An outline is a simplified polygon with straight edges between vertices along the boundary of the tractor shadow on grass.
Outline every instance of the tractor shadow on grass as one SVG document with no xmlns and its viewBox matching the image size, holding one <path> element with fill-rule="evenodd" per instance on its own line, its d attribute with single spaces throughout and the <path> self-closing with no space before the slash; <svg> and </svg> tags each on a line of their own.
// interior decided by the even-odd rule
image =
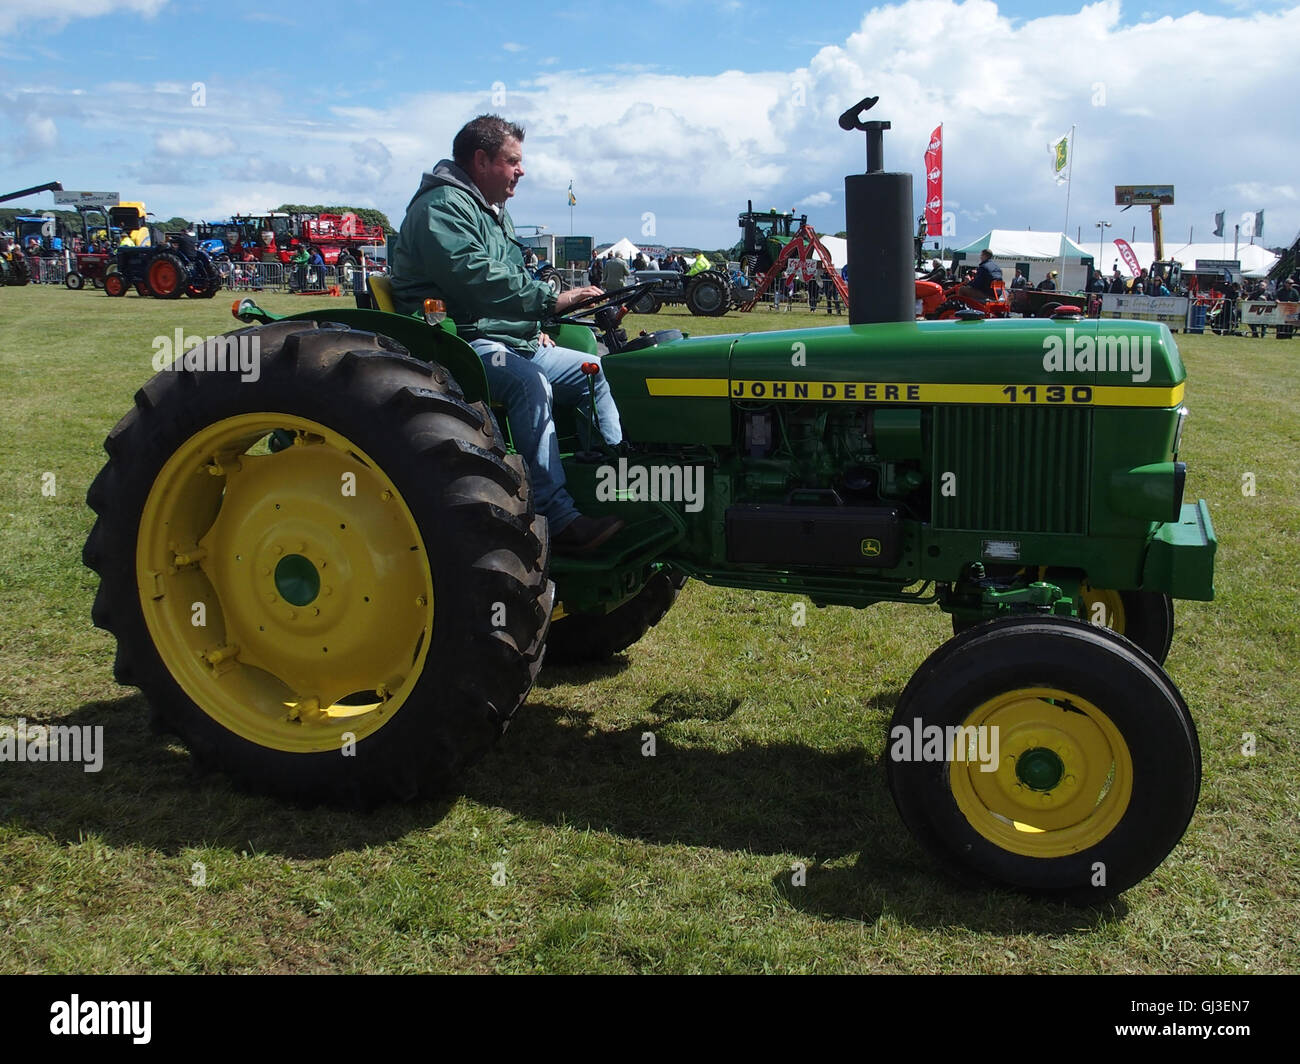
<svg viewBox="0 0 1300 1064">
<path fill-rule="evenodd" d="M 671 740 L 664 731 L 675 723 L 706 729 L 736 713 L 740 700 L 707 692 L 671 692 L 647 706 L 636 723 L 600 728 L 586 711 L 536 702 L 524 707 L 503 743 L 464 778 L 461 794 L 541 823 L 585 827 L 653 845 L 703 847 L 760 856 L 774 890 L 794 908 L 828 919 L 874 922 L 883 914 L 912 926 L 959 926 L 1001 933 L 1071 934 L 1125 913 L 1120 901 L 1103 910 L 1068 909 L 1000 893 L 966 890 L 946 877 L 914 844 L 895 812 L 881 760 L 862 746 L 824 750 L 797 743 L 739 744 L 720 750 Z M 186 749 L 148 729 L 145 699 L 137 695 L 88 703 L 68 715 L 27 722 L 104 727 L 103 769 L 89 773 L 76 763 L 7 763 L 0 775 L 0 821 L 71 845 L 95 835 L 113 846 L 143 847 L 172 857 L 189 848 L 211 846 L 311 860 L 382 844 L 439 823 L 461 795 L 403 805 L 389 804 L 368 812 L 300 806 L 239 791 L 226 776 L 196 773 Z M 873 707 L 889 713 L 899 693 L 893 690 L 873 698 Z M 648 733 L 656 734 L 655 757 L 642 756 Z M 807 868 L 804 885 L 793 884 L 795 861 Z"/>
<path fill-rule="evenodd" d="M 664 725 L 682 721 L 723 722 L 741 701 L 705 692 L 675 692 L 660 697 L 644 711 L 644 719 L 612 729 L 598 726 L 590 712 L 533 701 L 522 711 L 505 742 L 465 778 L 464 793 L 475 800 L 544 823 L 600 831 L 653 845 L 703 847 L 766 856 L 773 890 L 796 908 L 822 918 L 872 922 L 887 911 L 894 920 L 918 927 L 959 926 L 996 933 L 1080 934 L 1127 911 L 1121 901 L 1095 910 L 1038 902 L 1007 893 L 966 888 L 946 876 L 909 836 L 889 794 L 883 756 L 860 746 L 825 751 L 798 743 L 740 744 L 721 751 L 668 740 Z M 873 708 L 891 713 L 900 691 L 889 691 L 872 699 Z M 805 885 L 794 886 L 794 862 L 805 865 Z M 645 756 L 649 734 L 655 734 L 655 755 Z"/>
<path fill-rule="evenodd" d="M 95 835 L 109 844 L 150 849 L 172 857 L 192 847 L 224 847 L 239 852 L 275 853 L 291 859 L 317 859 L 384 843 L 440 822 L 454 805 L 459 795 L 402 805 L 390 804 L 371 811 L 356 811 L 323 806 L 305 807 L 242 791 L 224 774 L 198 772 L 187 750 L 174 737 L 155 734 L 148 725 L 149 709 L 139 693 L 117 700 L 88 702 L 71 713 L 41 720 L 27 716 L 28 728 L 36 723 L 103 727 L 103 764 L 99 772 L 86 772 L 80 763 L 7 763 L 0 767 L 0 824 L 10 824 L 70 845 Z"/>
</svg>

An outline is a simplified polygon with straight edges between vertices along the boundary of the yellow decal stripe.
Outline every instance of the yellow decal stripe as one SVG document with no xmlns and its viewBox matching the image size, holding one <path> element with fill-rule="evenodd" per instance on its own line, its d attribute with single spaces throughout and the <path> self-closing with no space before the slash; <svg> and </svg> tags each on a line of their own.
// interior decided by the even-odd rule
<svg viewBox="0 0 1300 1064">
<path fill-rule="evenodd" d="M 1137 385 L 1021 384 L 961 384 L 849 381 L 825 381 L 729 380 L 718 378 L 647 378 L 648 394 L 655 397 L 728 397 L 739 400 L 846 402 L 888 402 L 934 404 L 1038 405 L 1169 408 L 1183 402 L 1185 384 L 1168 387 L 1149 387 Z"/>
</svg>

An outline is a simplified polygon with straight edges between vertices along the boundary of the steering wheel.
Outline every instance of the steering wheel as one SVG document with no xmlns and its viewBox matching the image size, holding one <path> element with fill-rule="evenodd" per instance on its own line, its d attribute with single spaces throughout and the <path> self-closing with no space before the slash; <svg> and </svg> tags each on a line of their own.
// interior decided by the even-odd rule
<svg viewBox="0 0 1300 1064">
<path fill-rule="evenodd" d="M 593 326 L 597 324 L 594 319 L 597 314 L 608 308 L 632 304 L 648 291 L 659 288 L 663 282 L 657 281 L 645 281 L 581 300 L 568 307 L 564 317 L 552 317 L 548 323 Z M 581 318 L 574 316 L 574 312 L 579 310 L 583 311 Z M 588 317 L 593 320 L 581 320 Z"/>
</svg>

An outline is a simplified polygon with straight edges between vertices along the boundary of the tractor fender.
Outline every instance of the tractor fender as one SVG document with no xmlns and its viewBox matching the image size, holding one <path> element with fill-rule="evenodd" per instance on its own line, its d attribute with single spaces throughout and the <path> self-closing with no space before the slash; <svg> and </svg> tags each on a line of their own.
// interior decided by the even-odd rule
<svg viewBox="0 0 1300 1064">
<path fill-rule="evenodd" d="M 458 336 L 449 320 L 432 326 L 419 317 L 356 308 L 322 308 L 272 320 L 307 320 L 339 323 L 355 329 L 387 336 L 404 346 L 413 358 L 426 362 L 435 362 L 443 366 L 460 386 L 466 400 L 489 402 L 489 393 L 486 375 L 477 354 L 469 344 Z"/>
</svg>

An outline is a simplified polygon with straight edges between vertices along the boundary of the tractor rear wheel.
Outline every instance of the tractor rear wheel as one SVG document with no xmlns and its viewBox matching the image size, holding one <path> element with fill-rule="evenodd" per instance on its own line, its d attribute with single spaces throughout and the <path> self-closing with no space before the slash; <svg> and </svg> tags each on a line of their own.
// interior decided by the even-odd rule
<svg viewBox="0 0 1300 1064">
<path fill-rule="evenodd" d="M 151 258 L 146 268 L 145 283 L 150 294 L 159 299 L 177 299 L 184 293 L 188 285 L 188 270 L 183 260 L 178 255 L 164 250 Z"/>
<path fill-rule="evenodd" d="M 1177 687 L 1153 661 L 1111 631 L 1070 618 L 1044 617 L 994 621 L 957 636 L 934 652 L 912 677 L 896 705 L 886 756 L 890 787 L 901 816 L 920 844 L 961 877 L 1078 903 L 1097 902 L 1131 887 L 1155 869 L 1181 839 L 1197 804 L 1202 762 L 1195 728 Z"/>
<path fill-rule="evenodd" d="M 160 728 L 179 734 L 199 762 L 226 772 L 245 786 L 299 800 L 364 805 L 446 788 L 501 735 L 526 696 L 539 670 L 553 599 L 546 520 L 535 514 L 524 461 L 507 452 L 491 414 L 481 403 L 468 403 L 445 369 L 414 360 L 390 338 L 333 325 L 286 321 L 216 337 L 146 383 L 104 444 L 110 457 L 86 497 L 97 517 L 82 557 L 101 577 L 92 620 L 117 638 L 116 679 L 141 688 Z M 245 350 L 257 356 L 257 376 L 245 371 Z M 268 445 L 277 432 L 293 441 L 277 451 Z"/>
<path fill-rule="evenodd" d="M 75 271 L 72 271 L 66 274 L 64 282 L 66 287 L 71 290 L 80 290 L 84 287 L 85 281 L 82 275 Z"/>
<path fill-rule="evenodd" d="M 607 614 L 566 614 L 552 622 L 547 644 L 546 664 L 565 666 L 607 660 L 640 640 L 650 628 L 658 624 L 668 612 L 688 578 L 684 574 L 665 568 L 656 572 L 636 596 Z"/>
<path fill-rule="evenodd" d="M 103 285 L 105 293 L 111 297 L 120 297 L 125 295 L 128 287 L 126 280 L 121 273 L 115 270 L 107 273 L 104 279 Z"/>
<path fill-rule="evenodd" d="M 686 305 L 692 315 L 701 316 L 721 316 L 726 314 L 730 307 L 730 285 L 726 277 L 716 271 L 706 270 L 688 280 L 685 296 Z"/>
<path fill-rule="evenodd" d="M 555 291 L 557 295 L 565 290 L 566 285 L 562 276 L 559 271 L 552 267 L 546 267 L 537 274 L 537 280 L 541 281 L 549 286 Z"/>
</svg>

